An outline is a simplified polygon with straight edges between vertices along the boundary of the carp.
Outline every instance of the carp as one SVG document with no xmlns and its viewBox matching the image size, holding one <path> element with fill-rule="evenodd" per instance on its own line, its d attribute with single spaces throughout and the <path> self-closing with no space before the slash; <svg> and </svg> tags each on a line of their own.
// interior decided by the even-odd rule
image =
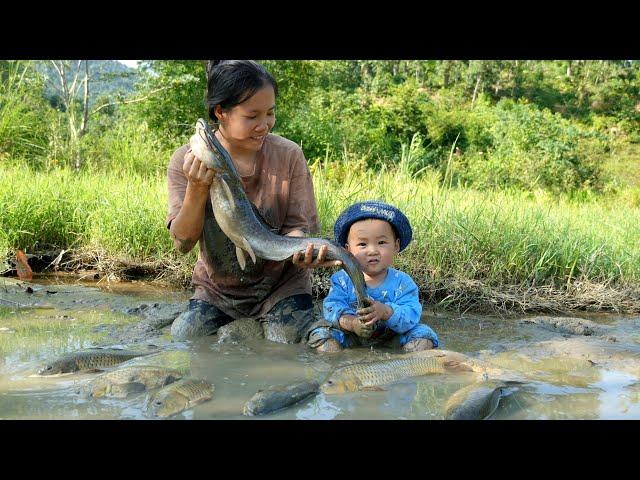
<svg viewBox="0 0 640 480">
<path fill-rule="evenodd" d="M 166 418 L 188 409 L 199 403 L 203 402 L 212 398 L 215 387 L 214 385 L 204 380 L 189 378 L 184 378 L 162 388 L 149 397 L 147 401 L 147 415 L 154 417 Z"/>
<path fill-rule="evenodd" d="M 505 394 L 507 387 L 521 384 L 523 382 L 495 379 L 474 383 L 462 388 L 454 393 L 447 401 L 445 405 L 445 419 L 458 420 L 477 420 L 489 418 L 496 411 L 500 400 Z"/>
<path fill-rule="evenodd" d="M 104 396 L 110 396 L 120 398 L 124 398 L 131 394 L 140 393 L 146 390 L 165 386 L 182 378 L 182 374 L 179 371 L 158 366 L 148 365 L 133 365 L 114 370 L 100 375 L 83 387 L 82 392 L 84 396 L 97 398 Z"/>
<path fill-rule="evenodd" d="M 491 368 L 460 353 L 443 350 L 428 350 L 409 354 L 399 355 L 395 359 L 353 364 L 339 368 L 329 375 L 320 388 L 323 393 L 330 394 L 350 392 L 371 389 L 376 389 L 381 385 L 388 384 L 409 377 L 413 377 L 431 374 L 440 374 L 454 372 L 475 372 L 486 373 Z"/>
<path fill-rule="evenodd" d="M 243 415 L 250 416 L 263 415 L 290 406 L 318 393 L 320 385 L 317 381 L 305 381 L 284 386 L 272 386 L 265 390 L 260 390 L 245 403 L 243 410 Z"/>
<path fill-rule="evenodd" d="M 105 368 L 112 367 L 136 357 L 153 354 L 157 352 L 144 352 L 116 349 L 89 349 L 75 352 L 65 355 L 51 362 L 44 365 L 37 373 L 44 376 L 84 371 L 89 372 L 101 371 Z"/>
<path fill-rule="evenodd" d="M 210 188 L 211 203 L 215 219 L 222 231 L 236 247 L 236 256 L 242 270 L 245 270 L 247 254 L 255 264 L 257 257 L 268 260 L 281 261 L 289 259 L 297 252 L 304 254 L 307 245 L 313 242 L 314 248 L 313 252 L 316 257 L 320 247 L 326 244 L 328 248 L 325 260 L 339 260 L 354 284 L 358 309 L 368 306 L 365 281 L 361 267 L 353 255 L 335 242 L 324 238 L 294 237 L 279 235 L 271 231 L 249 200 L 243 187 L 241 181 L 231 157 L 215 136 L 208 123 L 202 119 L 197 119 L 196 132 L 189 140 L 193 152 L 206 166 L 216 172 Z"/>
</svg>

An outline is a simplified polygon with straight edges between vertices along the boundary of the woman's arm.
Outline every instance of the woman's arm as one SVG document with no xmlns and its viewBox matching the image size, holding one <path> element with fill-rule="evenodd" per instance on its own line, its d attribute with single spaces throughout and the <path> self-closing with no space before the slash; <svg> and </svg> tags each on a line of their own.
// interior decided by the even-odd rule
<svg viewBox="0 0 640 480">
<path fill-rule="evenodd" d="M 183 202 L 177 215 L 170 224 L 169 230 L 176 249 L 182 253 L 188 253 L 198 241 L 201 235 L 204 223 L 205 206 L 209 196 L 209 188 L 213 179 L 213 171 L 205 166 L 189 149 L 185 155 L 182 170 L 187 180 L 187 184 Z"/>
</svg>

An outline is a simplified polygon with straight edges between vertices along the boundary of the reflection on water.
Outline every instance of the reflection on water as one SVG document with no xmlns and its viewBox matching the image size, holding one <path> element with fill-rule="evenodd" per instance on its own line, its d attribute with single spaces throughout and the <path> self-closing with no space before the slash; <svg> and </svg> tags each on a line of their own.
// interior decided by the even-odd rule
<svg viewBox="0 0 640 480">
<path fill-rule="evenodd" d="M 524 384 L 508 390 L 492 419 L 640 419 L 640 373 L 638 319 L 613 316 L 595 316 L 591 319 L 613 327 L 619 342 L 608 344 L 599 338 L 563 336 L 548 330 L 519 325 L 516 320 L 491 317 L 460 317 L 439 315 L 424 319 L 439 333 L 444 348 L 479 357 L 526 379 Z M 295 405 L 262 417 L 246 417 L 241 414 L 244 403 L 259 389 L 306 380 L 323 380 L 333 369 L 352 362 L 384 360 L 394 353 L 384 349 L 354 349 L 326 355 L 318 354 L 301 345 L 284 345 L 256 339 L 242 344 L 218 344 L 216 335 L 191 342 L 174 342 L 166 332 L 153 341 L 160 353 L 130 360 L 122 365 L 161 365 L 179 370 L 185 375 L 208 380 L 215 385 L 213 399 L 177 415 L 173 419 L 313 420 L 344 419 L 442 419 L 444 404 L 453 393 L 479 379 L 476 374 L 462 373 L 411 378 L 379 389 L 336 395 L 316 394 Z M 181 301 L 188 297 L 184 292 L 157 291 L 141 283 L 101 289 L 48 281 L 47 289 L 34 292 L 53 306 L 47 309 L 22 309 L 0 308 L 0 419 L 145 419 L 145 393 L 122 399 L 109 398 L 87 399 L 77 394 L 81 385 L 95 377 L 95 372 L 54 377 L 32 376 L 43 362 L 72 351 L 105 344 L 109 327 L 137 321 L 139 317 L 118 313 L 141 302 L 166 301 L 168 297 Z M 46 290 L 64 294 L 57 297 Z"/>
</svg>

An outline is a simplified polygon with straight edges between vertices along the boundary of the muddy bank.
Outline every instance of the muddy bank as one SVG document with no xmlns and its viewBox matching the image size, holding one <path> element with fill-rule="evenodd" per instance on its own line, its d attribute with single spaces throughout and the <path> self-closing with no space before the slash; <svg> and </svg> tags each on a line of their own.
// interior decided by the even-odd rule
<svg viewBox="0 0 640 480">
<path fill-rule="evenodd" d="M 491 285 L 480 280 L 430 277 L 414 279 L 418 285 L 424 307 L 450 312 L 466 312 L 484 315 L 507 315 L 514 316 L 538 313 L 569 316 L 572 312 L 605 312 L 625 314 L 640 313 L 640 286 L 603 284 L 577 280 L 561 287 L 550 285 Z M 137 262 L 133 260 L 107 257 L 97 252 L 51 250 L 27 255 L 29 264 L 36 274 L 50 275 L 55 272 L 90 280 L 157 282 L 172 289 L 189 289 L 193 264 L 184 257 L 169 260 L 148 262 Z M 316 300 L 324 298 L 328 292 L 332 269 L 319 269 L 312 272 L 312 292 Z M 8 258 L 9 270 L 2 273 L 6 277 L 16 278 L 15 259 Z"/>
<path fill-rule="evenodd" d="M 256 323 L 234 322 L 220 329 L 217 334 L 194 341 L 176 342 L 169 336 L 169 324 L 186 304 L 189 294 L 182 290 L 161 289 L 143 282 L 77 284 L 51 279 L 47 283 L 25 282 L 0 278 L 0 299 L 19 305 L 0 306 L 0 418 L 144 418 L 144 394 L 125 398 L 83 399 L 75 393 L 82 385 L 95 379 L 97 374 L 77 374 L 55 378 L 30 377 L 45 362 L 78 350 L 96 347 L 154 349 L 159 353 L 131 360 L 124 365 L 152 365 L 177 369 L 185 376 L 205 379 L 216 386 L 213 398 L 175 416 L 179 419 L 248 419 L 242 414 L 244 405 L 258 390 L 305 381 L 319 381 L 338 368 L 352 363 L 389 359 L 397 353 L 389 349 L 354 349 L 326 355 L 315 353 L 302 344 L 279 344 L 264 339 Z M 425 311 L 422 319 L 439 333 L 442 349 L 453 350 L 495 365 L 526 383 L 501 399 L 492 419 L 587 418 L 640 418 L 640 397 L 636 394 L 640 375 L 640 317 L 598 314 L 567 317 L 537 316 L 504 317 Z M 338 395 L 319 394 L 260 419 L 432 419 L 445 418 L 445 406 L 454 393 L 478 381 L 477 377 L 464 373 L 410 378 L 377 390 Z"/>
</svg>

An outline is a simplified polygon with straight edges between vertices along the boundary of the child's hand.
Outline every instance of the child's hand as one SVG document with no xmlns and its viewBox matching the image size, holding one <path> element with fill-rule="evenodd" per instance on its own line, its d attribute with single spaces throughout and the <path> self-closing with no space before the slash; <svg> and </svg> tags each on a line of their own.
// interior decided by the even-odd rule
<svg viewBox="0 0 640 480">
<path fill-rule="evenodd" d="M 369 298 L 371 305 L 367 307 L 357 310 L 357 319 L 364 324 L 374 324 L 380 321 L 387 321 L 393 314 L 393 309 L 387 305 Z"/>
<path fill-rule="evenodd" d="M 358 317 L 354 317 L 352 324 L 352 330 L 358 337 L 365 338 L 370 338 L 375 330 L 375 322 L 369 323 L 364 323 L 359 321 Z"/>
<path fill-rule="evenodd" d="M 344 315 L 339 319 L 340 326 L 342 329 L 355 333 L 358 337 L 365 338 L 370 338 L 373 333 L 375 329 L 375 324 L 371 323 L 365 324 L 359 321 L 358 317 L 351 315 Z"/>
</svg>

